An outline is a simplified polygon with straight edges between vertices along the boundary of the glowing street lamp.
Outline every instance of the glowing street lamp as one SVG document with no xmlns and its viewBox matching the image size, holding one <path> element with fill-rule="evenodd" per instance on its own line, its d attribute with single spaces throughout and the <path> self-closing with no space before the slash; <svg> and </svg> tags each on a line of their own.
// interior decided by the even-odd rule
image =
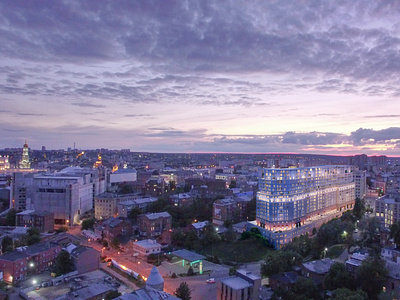
<svg viewBox="0 0 400 300">
<path fill-rule="evenodd" d="M 29 267 L 33 268 L 34 267 L 34 263 L 32 261 L 29 265 Z"/>
<path fill-rule="evenodd" d="M 37 284 L 37 280 L 35 279 L 32 280 L 33 285 Z"/>
</svg>

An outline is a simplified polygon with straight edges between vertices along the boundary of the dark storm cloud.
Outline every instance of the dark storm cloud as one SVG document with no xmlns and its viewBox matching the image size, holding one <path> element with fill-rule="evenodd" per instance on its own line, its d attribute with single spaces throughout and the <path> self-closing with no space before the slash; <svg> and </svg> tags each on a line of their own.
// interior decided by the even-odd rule
<svg viewBox="0 0 400 300">
<path fill-rule="evenodd" d="M 312 2 L 307 5 L 294 1 L 225 1 L 223 6 L 219 1 L 63 1 L 43 1 L 37 2 L 15 1 L 2 1 L 1 6 L 0 33 L 8 43 L 1 43 L 0 50 L 4 57 L 34 60 L 71 61 L 82 62 L 88 59 L 102 61 L 133 59 L 145 62 L 163 70 L 220 71 L 269 71 L 273 73 L 290 72 L 321 72 L 325 74 L 378 81 L 387 79 L 391 75 L 399 76 L 400 61 L 397 17 L 400 11 L 399 3 L 393 2 L 386 3 L 358 1 Z M 336 88 L 334 83 L 320 86 L 323 90 Z M 125 73 L 116 73 L 109 76 L 123 77 Z M 394 26 L 381 26 L 386 22 L 393 22 Z M 380 22 L 374 27 L 373 22 Z"/>
<path fill-rule="evenodd" d="M 391 144 L 396 143 L 392 140 L 399 142 L 400 140 L 400 127 L 390 127 L 390 128 L 379 130 L 368 129 L 360 128 L 354 132 L 351 133 L 350 138 L 355 146 L 362 145 L 366 145 L 370 144 L 372 145 L 378 143 L 383 143 L 383 142 Z"/>
</svg>

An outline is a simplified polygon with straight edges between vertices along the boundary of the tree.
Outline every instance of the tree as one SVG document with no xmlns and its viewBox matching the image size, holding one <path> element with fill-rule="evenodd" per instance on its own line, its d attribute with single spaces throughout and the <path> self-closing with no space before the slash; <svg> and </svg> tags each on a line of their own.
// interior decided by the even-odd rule
<svg viewBox="0 0 400 300">
<path fill-rule="evenodd" d="M 192 266 L 190 266 L 187 272 L 187 276 L 194 276 L 195 274 L 194 270 L 193 270 Z"/>
<path fill-rule="evenodd" d="M 118 237 L 115 237 L 111 242 L 111 247 L 115 249 L 118 249 L 120 245 L 120 241 Z"/>
<path fill-rule="evenodd" d="M 346 269 L 344 264 L 336 262 L 331 266 L 331 267 L 329 271 L 325 277 L 324 282 L 326 289 L 333 291 L 339 288 L 352 288 L 353 284 L 353 279 L 350 275 Z"/>
<path fill-rule="evenodd" d="M 191 298 L 191 291 L 187 283 L 186 282 L 182 282 L 178 288 L 176 289 L 175 294 L 177 297 L 183 300 L 190 300 Z"/>
<path fill-rule="evenodd" d="M 27 230 L 27 232 L 26 241 L 28 245 L 32 245 L 40 242 L 41 240 L 40 236 L 40 232 L 38 228 L 34 227 L 32 227 Z"/>
<path fill-rule="evenodd" d="M 377 217 L 374 217 L 370 218 L 363 218 L 359 223 L 359 228 L 364 231 L 365 234 L 369 243 L 373 243 L 373 242 L 378 240 L 378 236 L 380 227 L 380 221 Z"/>
<path fill-rule="evenodd" d="M 1 244 L 1 249 L 2 253 L 8 252 L 12 252 L 13 250 L 13 239 L 9 236 L 8 235 L 4 237 Z"/>
<path fill-rule="evenodd" d="M 261 275 L 265 277 L 269 277 L 275 274 L 282 273 L 280 272 L 290 271 L 293 267 L 301 262 L 301 256 L 297 253 L 290 251 L 273 251 L 268 254 L 264 261 L 261 265 Z"/>
<path fill-rule="evenodd" d="M 67 232 L 68 231 L 68 227 L 66 226 L 61 226 L 61 228 L 60 226 L 56 232 L 57 233 Z"/>
<path fill-rule="evenodd" d="M 398 249 L 400 246 L 400 222 L 393 224 L 390 228 L 390 237 L 393 238 L 395 243 Z"/>
<path fill-rule="evenodd" d="M 141 215 L 141 210 L 138 208 L 133 208 L 129 213 L 128 218 L 132 220 L 133 221 L 137 221 L 137 218 L 140 213 Z"/>
<path fill-rule="evenodd" d="M 388 271 L 385 266 L 385 262 L 381 259 L 377 258 L 370 258 L 365 260 L 364 260 L 360 267 L 356 270 L 356 282 L 357 286 L 367 293 L 369 299 L 377 299 L 378 295 L 382 290 L 388 274 Z"/>
<path fill-rule="evenodd" d="M 106 300 L 110 300 L 118 297 L 122 294 L 116 290 L 117 291 L 111 290 L 113 291 L 110 291 L 106 294 L 105 299 Z"/>
<path fill-rule="evenodd" d="M 365 206 L 362 200 L 361 199 L 357 197 L 355 200 L 355 202 L 353 210 L 353 214 L 359 221 L 362 218 L 365 211 Z"/>
<path fill-rule="evenodd" d="M 338 300 L 368 300 L 368 296 L 364 291 L 360 290 L 353 291 L 346 288 L 339 288 L 341 289 L 337 289 L 334 291 L 331 299 Z"/>
<path fill-rule="evenodd" d="M 292 289 L 293 294 L 294 292 L 294 296 L 292 299 L 304 300 L 309 299 L 322 299 L 322 298 L 318 289 L 315 285 L 313 281 L 311 279 L 300 276 L 298 277 L 297 277 L 296 281 Z"/>
<path fill-rule="evenodd" d="M 224 233 L 224 237 L 227 242 L 230 243 L 234 243 L 236 240 L 236 235 L 235 231 L 234 231 L 232 226 L 229 226 L 227 231 Z"/>
<path fill-rule="evenodd" d="M 6 216 L 6 226 L 15 226 L 16 224 L 16 210 L 13 208 L 11 208 L 8 212 Z"/>
<path fill-rule="evenodd" d="M 57 257 L 56 256 L 54 270 L 57 275 L 60 275 L 68 273 L 74 270 L 74 265 L 69 253 L 67 251 L 63 250 L 62 250 Z"/>
<path fill-rule="evenodd" d="M 83 221 L 82 224 L 81 230 L 93 230 L 95 222 L 95 220 L 93 219 L 87 219 Z"/>
</svg>

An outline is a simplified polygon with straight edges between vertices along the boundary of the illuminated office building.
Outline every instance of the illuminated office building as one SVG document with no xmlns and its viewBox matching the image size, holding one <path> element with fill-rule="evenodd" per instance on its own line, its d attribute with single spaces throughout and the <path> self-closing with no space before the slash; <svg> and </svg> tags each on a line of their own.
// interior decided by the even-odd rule
<svg viewBox="0 0 400 300">
<path fill-rule="evenodd" d="M 351 166 L 324 166 L 301 168 L 286 168 L 282 169 L 272 168 L 259 168 L 259 190 L 257 194 L 257 207 L 256 220 L 248 223 L 248 228 L 257 227 L 268 240 L 278 249 L 296 237 L 308 233 L 312 235 L 312 231 L 331 219 L 339 216 L 345 211 L 353 208 L 355 200 L 355 192 L 354 173 Z"/>
</svg>

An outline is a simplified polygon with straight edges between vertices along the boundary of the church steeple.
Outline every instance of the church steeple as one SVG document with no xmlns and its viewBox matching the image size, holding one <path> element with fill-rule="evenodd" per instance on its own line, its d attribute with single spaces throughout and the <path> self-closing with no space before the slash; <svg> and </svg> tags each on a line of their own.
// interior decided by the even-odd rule
<svg viewBox="0 0 400 300">
<path fill-rule="evenodd" d="M 19 164 L 19 168 L 24 169 L 30 169 L 29 152 L 29 148 L 27 142 L 27 140 L 25 140 L 25 145 L 24 143 L 23 149 L 22 158 Z"/>
</svg>

